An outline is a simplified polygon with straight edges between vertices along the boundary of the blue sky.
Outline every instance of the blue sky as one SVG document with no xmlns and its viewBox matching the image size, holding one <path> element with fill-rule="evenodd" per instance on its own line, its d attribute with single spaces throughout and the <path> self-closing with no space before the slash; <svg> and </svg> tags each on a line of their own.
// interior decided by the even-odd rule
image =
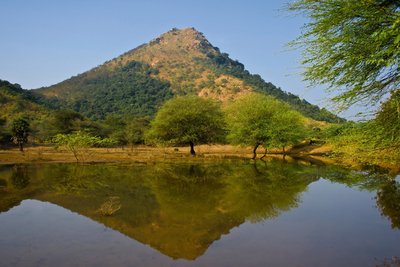
<svg viewBox="0 0 400 267">
<path fill-rule="evenodd" d="M 0 20 L 0 79 L 21 84 L 23 88 L 31 89 L 54 84 L 90 69 L 160 35 L 174 27 L 180 28 L 193 27 L 202 32 L 211 43 L 241 62 L 250 72 L 259 74 L 266 80 L 315 104 L 326 107 L 328 96 L 322 88 L 307 88 L 307 84 L 301 80 L 300 52 L 287 47 L 287 43 L 298 36 L 306 19 L 283 11 L 288 0 L 252 0 L 186 1 L 172 0 L 168 1 L 156 0 L 71 0 L 67 1 L 45 0 L 26 1 L 22 0 L 0 0 L 1 15 Z"/>
</svg>

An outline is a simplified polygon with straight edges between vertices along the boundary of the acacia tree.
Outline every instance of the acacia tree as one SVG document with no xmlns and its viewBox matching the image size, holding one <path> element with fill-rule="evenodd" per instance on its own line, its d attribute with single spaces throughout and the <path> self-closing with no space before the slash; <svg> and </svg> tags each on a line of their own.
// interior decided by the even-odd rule
<svg viewBox="0 0 400 267">
<path fill-rule="evenodd" d="M 23 118 L 18 118 L 13 121 L 11 130 L 12 132 L 12 141 L 17 144 L 19 145 L 19 149 L 22 153 L 23 149 L 23 144 L 28 142 L 29 130 L 30 130 L 28 121 Z"/>
<path fill-rule="evenodd" d="M 253 159 L 255 159 L 257 155 L 256 151 L 260 145 L 269 146 L 272 136 L 272 119 L 277 110 L 281 110 L 281 106 L 287 107 L 283 103 L 269 96 L 253 93 L 255 94 L 249 94 L 238 99 L 226 107 L 225 111 L 227 124 L 229 129 L 228 140 L 235 144 L 239 144 L 253 146 Z"/>
<path fill-rule="evenodd" d="M 271 125 L 271 146 L 276 147 L 281 147 L 284 155 L 286 154 L 285 147 L 296 144 L 303 140 L 306 135 L 307 131 L 305 126 L 304 117 L 296 111 L 285 109 L 286 110 L 281 109 L 273 115 Z"/>
<path fill-rule="evenodd" d="M 68 134 L 57 134 L 52 138 L 51 142 L 57 146 L 65 147 L 67 149 L 72 152 L 77 162 L 81 161 L 84 162 L 88 153 L 88 149 L 92 147 L 110 147 L 116 144 L 118 142 L 110 138 L 102 138 L 90 135 L 83 132 L 79 131 L 74 133 Z"/>
<path fill-rule="evenodd" d="M 306 66 L 304 77 L 313 84 L 328 84 L 332 90 L 342 89 L 334 99 L 345 108 L 357 102 L 368 102 L 377 103 L 385 94 L 398 90 L 400 81 L 400 2 L 395 0 L 298 0 L 288 6 L 290 10 L 303 12 L 311 20 L 305 26 L 305 32 L 293 43 L 304 47 L 304 58 L 303 62 Z"/>
<path fill-rule="evenodd" d="M 223 114 L 217 102 L 195 96 L 180 96 L 167 101 L 160 109 L 157 113 L 155 118 L 151 123 L 151 127 L 147 133 L 147 141 L 151 143 L 178 145 L 190 144 L 190 154 L 195 155 L 194 144 L 203 144 L 220 141 L 223 137 L 225 132 Z"/>
</svg>

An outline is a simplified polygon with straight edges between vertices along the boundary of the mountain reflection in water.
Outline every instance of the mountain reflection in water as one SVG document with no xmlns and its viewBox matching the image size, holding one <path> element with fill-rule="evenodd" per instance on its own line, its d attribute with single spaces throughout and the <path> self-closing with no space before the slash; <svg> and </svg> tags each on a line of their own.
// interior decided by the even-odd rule
<svg viewBox="0 0 400 267">
<path fill-rule="evenodd" d="M 142 243 L 148 245 L 173 259 L 182 259 L 193 260 L 204 254 L 212 243 L 228 233 L 234 228 L 246 222 L 255 223 L 274 218 L 300 205 L 302 193 L 306 191 L 310 184 L 322 178 L 351 187 L 356 187 L 360 190 L 376 191 L 376 202 L 382 215 L 390 219 L 393 228 L 399 228 L 399 212 L 400 187 L 398 182 L 381 175 L 373 176 L 332 166 L 320 166 L 296 163 L 288 163 L 278 160 L 271 160 L 267 162 L 255 162 L 229 161 L 212 163 L 138 164 L 96 164 L 90 165 L 68 164 L 50 164 L 2 166 L 0 170 L 0 212 L 5 212 L 25 199 L 33 199 L 52 203 L 96 221 Z M 111 216 L 106 216 L 98 211 L 110 198 L 118 200 L 118 208 Z"/>
</svg>

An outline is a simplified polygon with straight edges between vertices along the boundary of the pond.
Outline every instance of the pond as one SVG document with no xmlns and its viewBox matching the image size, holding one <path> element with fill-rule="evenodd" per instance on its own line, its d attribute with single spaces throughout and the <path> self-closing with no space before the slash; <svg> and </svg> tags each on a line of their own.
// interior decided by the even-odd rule
<svg viewBox="0 0 400 267">
<path fill-rule="evenodd" d="M 319 166 L 304 162 L 288 162 L 276 159 L 255 162 L 236 160 L 209 162 L 186 162 L 142 164 L 54 164 L 8 165 L 0 166 L 0 266 L 364 266 L 400 266 L 400 197 L 400 179 L 382 174 L 371 174 L 349 170 L 336 166 Z"/>
</svg>

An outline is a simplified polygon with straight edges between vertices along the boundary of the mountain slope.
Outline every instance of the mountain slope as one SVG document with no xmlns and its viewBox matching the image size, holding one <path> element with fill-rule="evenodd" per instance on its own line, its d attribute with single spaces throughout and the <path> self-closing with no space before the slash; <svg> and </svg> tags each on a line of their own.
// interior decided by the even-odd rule
<svg viewBox="0 0 400 267">
<path fill-rule="evenodd" d="M 0 116 L 0 120 L 5 120 L 9 121 L 13 119 L 18 117 L 23 116 L 33 119 L 48 114 L 48 109 L 39 103 L 37 98 L 30 91 L 22 89 L 18 84 L 12 84 L 9 82 L 4 80 L 0 80 L 0 108 L 1 112 Z"/>
<path fill-rule="evenodd" d="M 44 101 L 49 105 L 73 109 L 91 118 L 100 119 L 111 113 L 119 114 L 144 115 L 153 115 L 162 103 L 174 95 L 192 94 L 227 101 L 243 94 L 256 91 L 271 95 L 290 104 L 293 108 L 314 119 L 335 122 L 341 119 L 327 111 L 309 103 L 290 93 L 286 93 L 272 84 L 266 82 L 258 75 L 251 75 L 242 64 L 229 58 L 228 54 L 220 52 L 218 48 L 211 45 L 204 35 L 193 28 L 180 29 L 173 29 L 157 38 L 95 68 L 84 73 L 52 86 L 35 90 L 44 97 Z"/>
</svg>

